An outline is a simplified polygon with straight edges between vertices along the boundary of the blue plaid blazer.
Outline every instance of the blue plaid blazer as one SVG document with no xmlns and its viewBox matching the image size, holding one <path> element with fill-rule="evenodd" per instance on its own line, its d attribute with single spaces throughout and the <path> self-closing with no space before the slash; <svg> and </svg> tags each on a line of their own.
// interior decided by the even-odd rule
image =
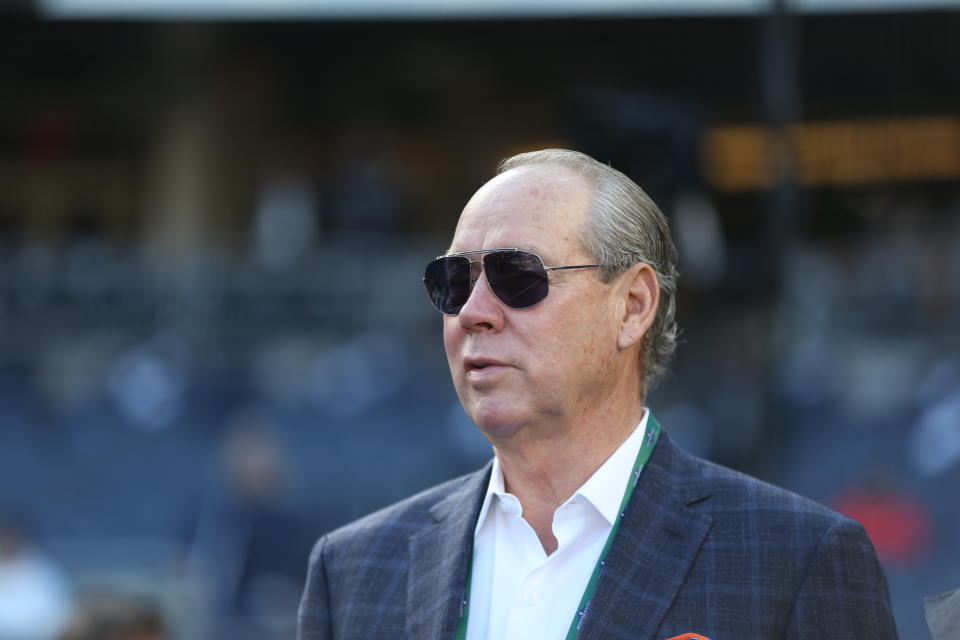
<svg viewBox="0 0 960 640">
<path fill-rule="evenodd" d="M 860 525 L 802 497 L 690 455 L 662 436 L 638 484 L 612 547 L 578 637 L 584 639 L 662 640 L 689 631 L 717 640 L 782 639 L 884 640 L 897 638 L 886 581 L 871 544 Z M 474 530 L 490 472 L 490 467 L 431 489 L 322 537 L 311 554 L 307 580 L 299 611 L 298 640 L 451 640 L 462 606 Z"/>
</svg>

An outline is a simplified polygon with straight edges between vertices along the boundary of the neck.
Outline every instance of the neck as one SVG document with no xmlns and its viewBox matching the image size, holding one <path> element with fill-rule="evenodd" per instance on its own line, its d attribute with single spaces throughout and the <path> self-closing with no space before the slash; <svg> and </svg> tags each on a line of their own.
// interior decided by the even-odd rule
<svg viewBox="0 0 960 640">
<path fill-rule="evenodd" d="M 534 528 L 546 552 L 551 553 L 556 549 L 557 543 L 552 531 L 553 514 L 579 487 L 583 485 L 626 439 L 639 422 L 643 411 L 641 404 L 637 401 L 616 411 L 604 411 L 591 421 L 580 421 L 549 430 L 551 437 L 541 438 L 527 438 L 520 442 L 515 441 L 495 442 L 494 448 L 503 472 L 506 490 L 516 496 L 522 505 L 524 519 Z M 526 433 L 536 433 L 532 428 Z"/>
</svg>

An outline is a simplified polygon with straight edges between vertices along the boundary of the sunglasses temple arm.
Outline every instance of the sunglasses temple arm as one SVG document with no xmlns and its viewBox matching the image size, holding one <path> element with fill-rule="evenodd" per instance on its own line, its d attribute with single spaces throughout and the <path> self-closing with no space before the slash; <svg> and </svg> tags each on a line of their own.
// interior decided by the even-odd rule
<svg viewBox="0 0 960 640">
<path fill-rule="evenodd" d="M 582 265 L 560 266 L 545 266 L 544 269 L 549 271 L 552 270 L 564 270 L 573 269 L 592 268 L 601 267 L 604 265 L 596 264 L 589 264 L 587 265 Z"/>
</svg>

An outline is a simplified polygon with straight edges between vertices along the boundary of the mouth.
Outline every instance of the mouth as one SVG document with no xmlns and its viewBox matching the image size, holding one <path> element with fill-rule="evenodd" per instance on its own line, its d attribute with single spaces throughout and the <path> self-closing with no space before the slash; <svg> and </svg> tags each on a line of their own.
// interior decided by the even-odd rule
<svg viewBox="0 0 960 640">
<path fill-rule="evenodd" d="M 496 370 L 501 370 L 507 366 L 503 363 L 495 360 L 483 358 L 466 358 L 463 362 L 463 366 L 464 370 L 467 375 L 473 374 L 478 376 L 492 372 Z"/>
</svg>

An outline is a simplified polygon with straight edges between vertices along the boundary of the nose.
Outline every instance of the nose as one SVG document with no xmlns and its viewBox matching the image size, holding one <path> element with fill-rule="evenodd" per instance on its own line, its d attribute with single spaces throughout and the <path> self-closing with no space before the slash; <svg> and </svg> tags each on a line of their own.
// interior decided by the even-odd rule
<svg viewBox="0 0 960 640">
<path fill-rule="evenodd" d="M 463 329 L 468 332 L 485 331 L 499 332 L 503 328 L 504 318 L 504 308 L 491 290 L 487 282 L 485 273 L 480 271 L 467 300 L 457 316 L 458 322 Z"/>
</svg>

